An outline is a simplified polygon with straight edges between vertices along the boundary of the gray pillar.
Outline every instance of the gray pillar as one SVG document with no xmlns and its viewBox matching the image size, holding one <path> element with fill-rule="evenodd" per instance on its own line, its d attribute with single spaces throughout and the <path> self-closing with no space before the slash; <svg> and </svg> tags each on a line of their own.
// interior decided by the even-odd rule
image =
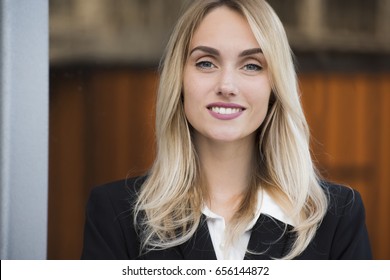
<svg viewBox="0 0 390 280">
<path fill-rule="evenodd" d="M 0 203 L 1 207 L 0 224 L 0 259 L 46 259 L 47 243 L 48 155 L 48 0 L 0 0 L 0 171 Z"/>
</svg>

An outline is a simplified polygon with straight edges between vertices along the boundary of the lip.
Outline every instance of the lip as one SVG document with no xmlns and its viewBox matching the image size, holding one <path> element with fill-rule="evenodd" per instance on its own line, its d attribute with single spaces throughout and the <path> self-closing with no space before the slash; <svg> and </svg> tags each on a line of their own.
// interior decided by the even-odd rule
<svg viewBox="0 0 390 280">
<path fill-rule="evenodd" d="M 221 120 L 230 120 L 235 119 L 242 115 L 246 108 L 238 104 L 233 103 L 229 103 L 218 102 L 209 104 L 206 106 L 210 114 L 215 118 Z M 229 114 L 222 114 L 215 112 L 210 109 L 213 107 L 227 108 L 236 109 L 241 109 L 240 111 L 235 113 Z"/>
</svg>

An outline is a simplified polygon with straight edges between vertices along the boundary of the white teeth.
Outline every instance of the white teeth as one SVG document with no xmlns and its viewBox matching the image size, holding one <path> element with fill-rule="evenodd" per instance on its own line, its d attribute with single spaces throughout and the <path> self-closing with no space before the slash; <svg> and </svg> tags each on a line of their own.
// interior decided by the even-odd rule
<svg viewBox="0 0 390 280">
<path fill-rule="evenodd" d="M 217 113 L 220 114 L 227 115 L 237 113 L 243 110 L 240 108 L 232 108 L 216 107 L 211 107 L 211 109 L 212 111 Z"/>
</svg>

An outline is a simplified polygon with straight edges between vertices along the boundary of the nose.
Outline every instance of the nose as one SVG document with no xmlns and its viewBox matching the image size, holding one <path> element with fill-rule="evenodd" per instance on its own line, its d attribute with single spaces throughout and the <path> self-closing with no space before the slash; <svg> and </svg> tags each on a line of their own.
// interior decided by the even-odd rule
<svg viewBox="0 0 390 280">
<path fill-rule="evenodd" d="M 229 97 L 234 96 L 238 94 L 237 79 L 235 76 L 234 70 L 230 69 L 226 69 L 222 71 L 221 70 L 219 77 L 216 93 L 217 92 L 218 95 L 223 95 L 221 96 Z"/>
</svg>

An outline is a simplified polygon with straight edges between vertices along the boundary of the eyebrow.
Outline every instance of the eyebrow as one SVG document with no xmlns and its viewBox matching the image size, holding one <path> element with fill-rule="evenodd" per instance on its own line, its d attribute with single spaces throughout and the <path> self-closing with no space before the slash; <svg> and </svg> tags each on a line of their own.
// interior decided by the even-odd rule
<svg viewBox="0 0 390 280">
<path fill-rule="evenodd" d="M 239 56 L 242 57 L 249 56 L 255 54 L 261 53 L 261 54 L 263 53 L 261 48 L 253 48 L 251 49 L 245 50 L 240 53 Z"/>
<path fill-rule="evenodd" d="M 212 55 L 219 56 L 220 52 L 216 49 L 211 47 L 203 46 L 198 46 L 191 50 L 190 55 L 194 52 L 197 51 L 202 51 L 206 53 L 208 53 Z"/>
<path fill-rule="evenodd" d="M 203 46 L 197 46 L 191 50 L 190 55 L 194 52 L 197 51 L 202 51 L 209 54 L 216 56 L 220 56 L 220 52 L 216 49 L 211 47 Z M 249 49 L 242 51 L 239 55 L 239 57 L 243 57 L 255 54 L 262 53 L 263 53 L 261 48 L 251 48 L 253 49 Z"/>
</svg>

